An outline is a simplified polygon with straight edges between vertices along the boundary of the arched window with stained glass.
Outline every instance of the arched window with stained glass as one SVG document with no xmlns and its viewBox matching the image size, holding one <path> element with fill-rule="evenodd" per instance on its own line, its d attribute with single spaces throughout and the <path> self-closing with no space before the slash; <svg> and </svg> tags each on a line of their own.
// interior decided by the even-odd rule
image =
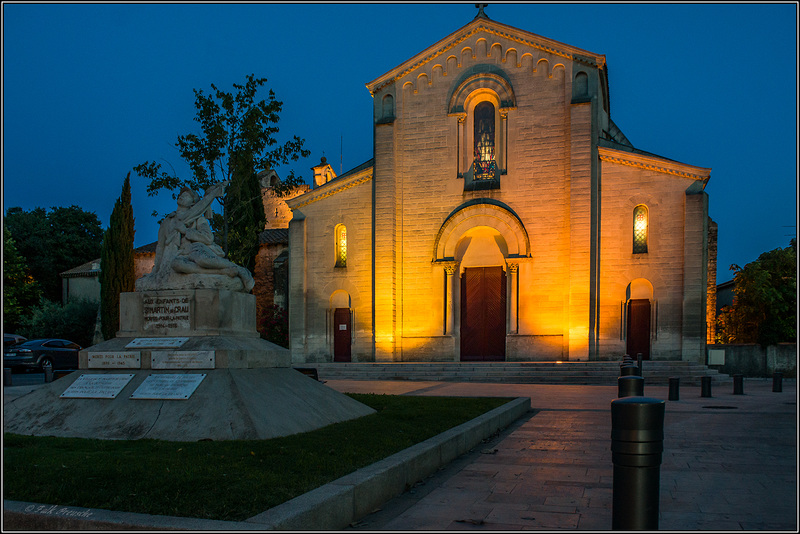
<svg viewBox="0 0 800 534">
<path fill-rule="evenodd" d="M 495 107 L 492 102 L 484 101 L 475 106 L 474 112 L 474 179 L 478 180 L 483 179 L 491 179 L 495 177 L 497 166 L 495 154 Z"/>
<path fill-rule="evenodd" d="M 335 242 L 336 260 L 335 267 L 346 267 L 347 257 L 347 234 L 346 225 L 340 224 L 335 227 Z"/>
<path fill-rule="evenodd" d="M 648 253 L 648 237 L 649 217 L 648 208 L 644 205 L 639 205 L 634 208 L 633 215 L 633 253 L 635 254 Z"/>
</svg>

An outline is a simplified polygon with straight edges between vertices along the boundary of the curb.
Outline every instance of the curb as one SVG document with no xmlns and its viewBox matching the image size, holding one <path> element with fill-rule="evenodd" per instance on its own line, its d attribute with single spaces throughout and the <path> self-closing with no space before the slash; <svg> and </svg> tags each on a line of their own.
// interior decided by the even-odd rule
<svg viewBox="0 0 800 534">
<path fill-rule="evenodd" d="M 496 432 L 503 429 L 531 409 L 530 397 L 519 397 L 474 419 L 279 505 L 242 522 L 235 522 L 144 514 L 3 500 L 3 530 L 77 530 L 81 529 L 148 530 L 339 530 L 360 519 L 478 444 Z"/>
</svg>

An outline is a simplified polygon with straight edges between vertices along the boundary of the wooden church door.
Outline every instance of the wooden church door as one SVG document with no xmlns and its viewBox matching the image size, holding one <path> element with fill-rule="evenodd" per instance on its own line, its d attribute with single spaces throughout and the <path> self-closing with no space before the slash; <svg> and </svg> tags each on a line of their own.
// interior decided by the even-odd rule
<svg viewBox="0 0 800 534">
<path fill-rule="evenodd" d="M 642 354 L 643 359 L 650 359 L 650 327 L 651 307 L 649 299 L 632 299 L 628 302 L 627 317 L 627 353 L 636 360 L 638 352 Z"/>
<path fill-rule="evenodd" d="M 499 267 L 488 267 L 466 268 L 461 278 L 461 361 L 505 361 L 506 315 L 506 276 L 504 270 Z"/>
<path fill-rule="evenodd" d="M 351 362 L 351 313 L 350 308 L 336 308 L 334 312 L 334 362 Z"/>
</svg>

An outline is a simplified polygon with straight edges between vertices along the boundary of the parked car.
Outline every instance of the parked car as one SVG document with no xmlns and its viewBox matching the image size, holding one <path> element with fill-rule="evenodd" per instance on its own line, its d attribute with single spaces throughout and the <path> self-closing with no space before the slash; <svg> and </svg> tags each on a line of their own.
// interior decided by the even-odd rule
<svg viewBox="0 0 800 534">
<path fill-rule="evenodd" d="M 20 335 L 4 333 L 4 350 L 10 347 L 22 343 L 28 339 Z"/>
<path fill-rule="evenodd" d="M 47 368 L 56 369 L 78 369 L 78 354 L 82 347 L 74 342 L 62 339 L 49 338 L 32 340 L 4 349 L 4 368 L 33 369 L 43 370 Z"/>
</svg>

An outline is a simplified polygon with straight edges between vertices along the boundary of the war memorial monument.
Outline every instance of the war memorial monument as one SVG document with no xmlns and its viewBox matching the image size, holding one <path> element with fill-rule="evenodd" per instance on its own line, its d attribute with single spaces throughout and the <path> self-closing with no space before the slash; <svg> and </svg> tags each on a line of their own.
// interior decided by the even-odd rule
<svg viewBox="0 0 800 534">
<path fill-rule="evenodd" d="M 289 350 L 261 339 L 256 329 L 256 298 L 250 292 L 254 284 L 250 271 L 227 260 L 214 239 L 209 222 L 212 201 L 223 194 L 224 183 L 209 188 L 203 198 L 187 188 L 178 195 L 176 211 L 166 216 L 160 224 L 155 262 L 152 271 L 136 281 L 136 291 L 120 294 L 120 325 L 116 337 L 80 351 L 78 370 L 14 401 L 14 409 L 5 412 L 5 431 L 27 435 L 117 439 L 157 439 L 175 441 L 267 439 L 311 430 L 375 412 L 370 408 L 291 368 Z"/>
</svg>

